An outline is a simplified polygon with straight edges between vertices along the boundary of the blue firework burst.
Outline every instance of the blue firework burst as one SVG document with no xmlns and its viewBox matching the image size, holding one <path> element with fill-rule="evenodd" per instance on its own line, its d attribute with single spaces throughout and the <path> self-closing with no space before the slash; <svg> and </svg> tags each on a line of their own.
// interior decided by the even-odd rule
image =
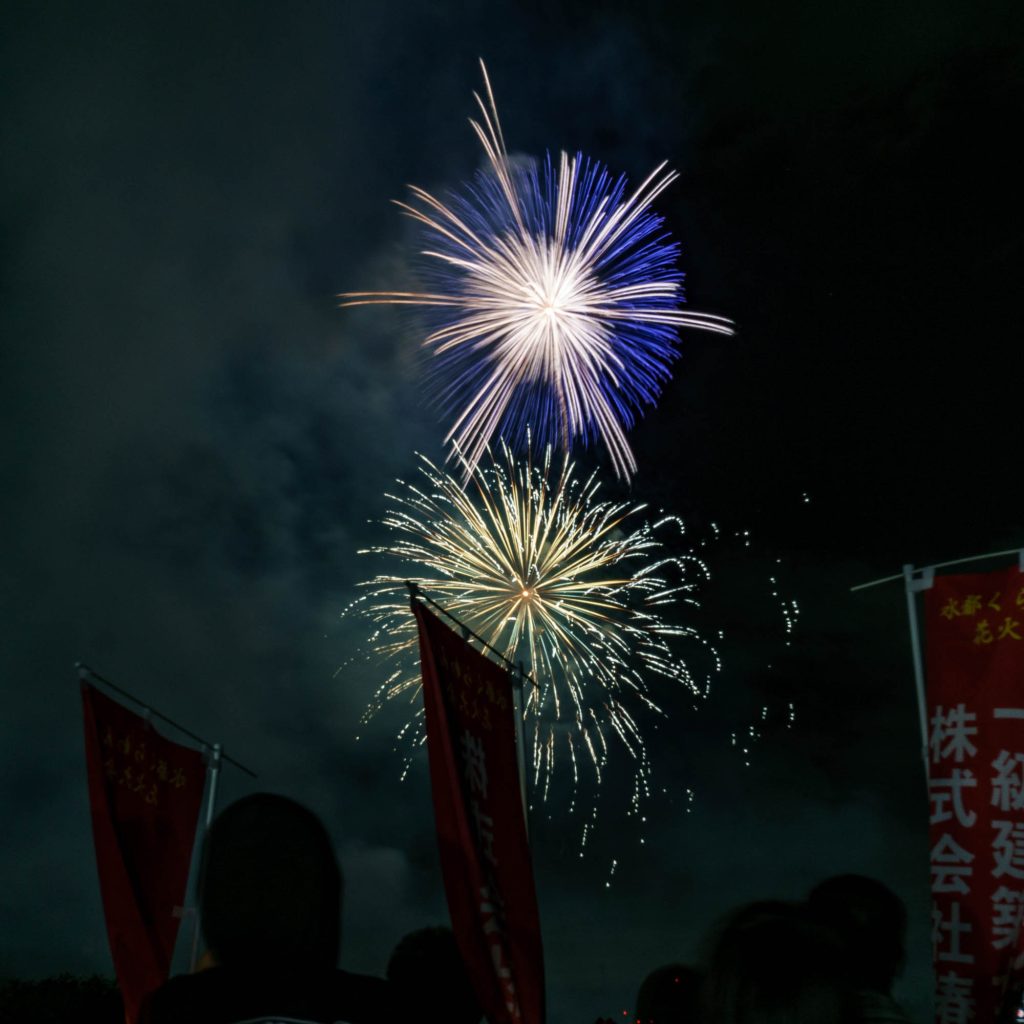
<svg viewBox="0 0 1024 1024">
<path fill-rule="evenodd" d="M 678 329 L 684 326 L 732 334 L 728 319 L 683 309 L 682 274 L 678 268 L 679 247 L 665 232 L 663 218 L 652 210 L 653 200 L 678 177 L 662 163 L 632 192 L 624 176 L 613 177 L 603 165 L 580 154 L 537 162 L 512 161 L 507 154 L 490 85 L 484 68 L 486 100 L 475 95 L 483 118 L 471 123 L 486 152 L 489 166 L 443 202 L 421 188 L 411 187 L 412 202 L 397 204 L 422 226 L 425 292 L 345 293 L 343 305 L 381 303 L 425 306 L 431 328 L 424 343 L 434 356 L 435 394 L 451 419 L 447 436 L 470 473 L 494 437 L 521 448 L 531 430 L 535 443 L 562 446 L 604 444 L 618 476 L 629 478 L 637 466 L 625 435 L 644 406 L 656 401 L 678 350 Z"/>
</svg>

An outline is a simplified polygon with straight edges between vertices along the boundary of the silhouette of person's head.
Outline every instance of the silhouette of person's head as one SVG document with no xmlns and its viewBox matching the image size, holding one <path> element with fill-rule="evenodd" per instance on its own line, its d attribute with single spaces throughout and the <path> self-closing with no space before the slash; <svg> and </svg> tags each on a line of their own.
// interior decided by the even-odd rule
<svg viewBox="0 0 1024 1024">
<path fill-rule="evenodd" d="M 814 918 L 835 930 L 846 947 L 854 982 L 860 988 L 889 994 L 894 980 L 903 966 L 906 923 L 906 911 L 901 899 L 880 881 L 854 873 L 828 878 L 813 889 L 808 900 Z"/>
<path fill-rule="evenodd" d="M 704 975 L 690 966 L 674 963 L 655 968 L 642 982 L 636 997 L 636 1006 L 633 1018 L 641 1024 L 690 1024 L 698 1019 L 700 1004 L 700 993 Z"/>
<path fill-rule="evenodd" d="M 213 823 L 204 842 L 200 880 L 200 906 L 203 935 L 218 964 L 228 967 L 258 968 L 264 965 L 279 970 L 314 971 L 335 968 L 339 952 L 342 877 L 328 833 L 318 818 L 303 806 L 285 797 L 262 793 L 241 799 L 224 810 Z"/>
<path fill-rule="evenodd" d="M 452 930 L 446 927 L 429 927 L 412 932 L 401 939 L 392 953 L 387 966 L 387 978 L 393 989 L 396 1001 L 410 1020 L 442 1020 L 455 1024 L 478 1024 L 482 1012 Z"/>
<path fill-rule="evenodd" d="M 703 998 L 705 1024 L 850 1024 L 857 1019 L 858 1009 L 838 936 L 812 919 L 803 904 L 765 901 L 748 905 L 735 913 L 718 935 L 711 957 Z"/>
</svg>

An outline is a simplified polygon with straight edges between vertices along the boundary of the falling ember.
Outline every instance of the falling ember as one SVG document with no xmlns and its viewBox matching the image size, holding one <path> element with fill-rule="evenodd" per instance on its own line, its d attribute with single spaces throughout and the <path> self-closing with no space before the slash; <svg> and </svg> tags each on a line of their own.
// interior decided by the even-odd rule
<svg viewBox="0 0 1024 1024">
<path fill-rule="evenodd" d="M 486 153 L 489 167 L 444 201 L 413 185 L 411 202 L 396 204 L 422 227 L 425 277 L 434 290 L 419 292 L 352 292 L 339 295 L 343 306 L 370 304 L 412 305 L 429 309 L 432 327 L 423 344 L 433 355 L 440 405 L 454 418 L 447 435 L 468 478 L 492 441 L 500 437 L 521 453 L 529 427 L 539 448 L 551 444 L 569 452 L 575 444 L 603 443 L 618 477 L 629 479 L 637 466 L 626 436 L 643 407 L 656 401 L 678 351 L 678 328 L 694 328 L 731 335 L 731 323 L 723 317 L 682 310 L 682 275 L 677 266 L 679 245 L 669 239 L 651 203 L 678 177 L 662 163 L 631 193 L 624 177 L 613 178 L 603 166 L 581 155 L 561 154 L 556 169 L 550 155 L 543 166 L 509 159 L 487 73 L 482 64 L 486 100 L 474 93 L 482 119 L 470 122 Z"/>
<path fill-rule="evenodd" d="M 371 622 L 370 648 L 391 666 L 366 714 L 370 718 L 387 700 L 405 696 L 418 704 L 419 680 L 414 622 L 408 608 L 406 580 L 410 580 L 512 662 L 522 661 L 538 685 L 528 689 L 523 712 L 531 726 L 534 781 L 546 796 L 556 761 L 567 755 L 575 784 L 581 761 L 590 765 L 597 783 L 609 757 L 609 740 L 614 738 L 630 754 L 635 774 L 634 806 L 648 791 L 649 764 L 637 712 L 661 712 L 648 687 L 654 681 L 682 688 L 693 697 L 707 696 L 709 678 L 697 678 L 677 652 L 681 644 L 698 643 L 718 666 L 717 655 L 692 626 L 678 624 L 670 618 L 696 605 L 695 588 L 709 576 L 706 564 L 694 555 L 667 555 L 661 534 L 683 525 L 673 516 L 645 522 L 642 505 L 600 501 L 595 476 L 580 481 L 568 456 L 553 468 L 551 448 L 538 466 L 503 446 L 502 454 L 471 470 L 469 488 L 422 456 L 419 483 L 403 483 L 382 523 L 394 533 L 390 543 L 361 552 L 391 557 L 402 566 L 394 575 L 378 575 L 364 585 L 367 592 L 346 610 Z M 415 737 L 423 735 L 414 712 Z"/>
</svg>

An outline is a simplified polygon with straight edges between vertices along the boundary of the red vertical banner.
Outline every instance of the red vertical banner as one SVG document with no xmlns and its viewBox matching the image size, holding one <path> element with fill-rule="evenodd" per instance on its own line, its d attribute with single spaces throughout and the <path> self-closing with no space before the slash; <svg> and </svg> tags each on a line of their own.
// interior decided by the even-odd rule
<svg viewBox="0 0 1024 1024">
<path fill-rule="evenodd" d="M 205 764 L 201 753 L 164 738 L 145 720 L 83 681 L 82 685 L 87 773 L 99 881 L 111 953 L 129 1024 L 135 1021 L 143 996 L 167 980 L 181 916 L 198 818 L 205 784 Z"/>
<path fill-rule="evenodd" d="M 412 605 L 418 622 L 430 773 L 443 876 L 453 929 L 485 1015 L 490 1024 L 544 1024 L 544 970 L 539 918 L 521 798 L 515 743 L 515 717 L 509 673 L 480 654 L 415 600 Z"/>
<path fill-rule="evenodd" d="M 933 899 L 932 932 L 936 980 L 936 1019 L 941 1024 L 1011 1020 L 1024 976 L 1024 947 L 1020 938 L 1024 910 L 1024 574 L 1015 568 L 995 573 L 936 577 L 925 598 L 931 877 Z"/>
</svg>

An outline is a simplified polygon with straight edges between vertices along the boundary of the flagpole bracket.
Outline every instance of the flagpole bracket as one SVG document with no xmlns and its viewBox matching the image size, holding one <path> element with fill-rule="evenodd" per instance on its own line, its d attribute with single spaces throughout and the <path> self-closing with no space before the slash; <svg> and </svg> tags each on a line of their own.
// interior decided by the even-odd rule
<svg viewBox="0 0 1024 1024">
<path fill-rule="evenodd" d="M 904 565 L 904 572 L 907 589 L 915 593 L 931 589 L 934 583 L 935 573 L 935 566 L 924 567 L 915 569 L 912 565 Z"/>
</svg>

